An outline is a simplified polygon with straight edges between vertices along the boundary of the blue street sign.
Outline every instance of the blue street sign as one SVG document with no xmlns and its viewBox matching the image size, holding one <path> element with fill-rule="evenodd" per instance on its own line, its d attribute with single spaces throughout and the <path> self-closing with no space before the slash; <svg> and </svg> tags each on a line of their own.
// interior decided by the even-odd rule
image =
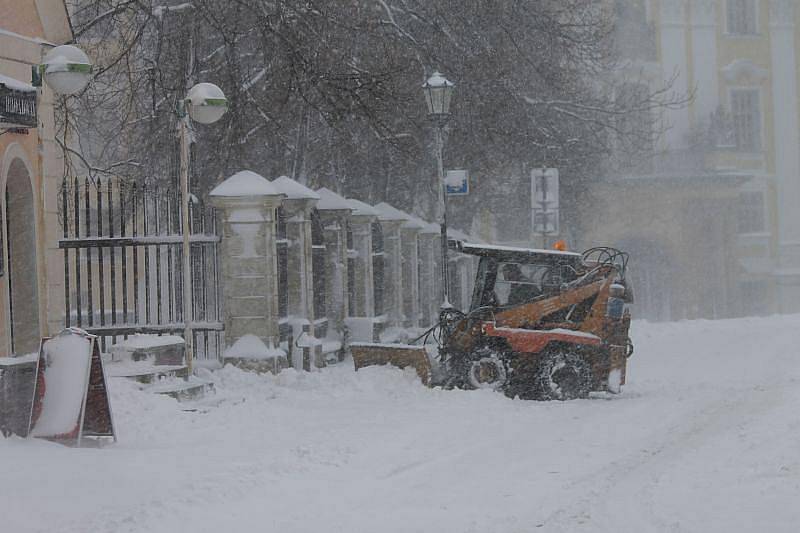
<svg viewBox="0 0 800 533">
<path fill-rule="evenodd" d="M 469 194 L 469 187 L 468 172 L 465 170 L 447 170 L 445 177 L 445 191 L 447 195 L 465 195 Z"/>
</svg>

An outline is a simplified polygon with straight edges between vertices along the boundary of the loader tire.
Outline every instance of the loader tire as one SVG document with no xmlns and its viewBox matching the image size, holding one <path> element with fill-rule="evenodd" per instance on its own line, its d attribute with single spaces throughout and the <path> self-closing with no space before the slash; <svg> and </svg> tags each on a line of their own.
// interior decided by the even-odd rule
<svg viewBox="0 0 800 533">
<path fill-rule="evenodd" d="M 549 400 L 570 400 L 588 397 L 591 390 L 592 374 L 591 366 L 584 357 L 577 353 L 562 349 L 547 353 L 540 360 L 534 379 L 534 388 L 536 399 Z"/>
</svg>

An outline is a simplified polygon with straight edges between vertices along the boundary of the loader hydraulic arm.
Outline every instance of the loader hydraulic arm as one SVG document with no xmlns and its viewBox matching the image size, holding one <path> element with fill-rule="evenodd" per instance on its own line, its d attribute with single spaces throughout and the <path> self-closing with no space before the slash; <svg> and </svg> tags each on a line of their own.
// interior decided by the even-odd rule
<svg viewBox="0 0 800 533">
<path fill-rule="evenodd" d="M 496 321 L 498 326 L 513 328 L 520 328 L 529 327 L 539 322 L 545 317 L 574 305 L 579 304 L 598 293 L 607 281 L 602 279 L 573 290 L 545 299 L 524 304 L 496 313 Z"/>
</svg>

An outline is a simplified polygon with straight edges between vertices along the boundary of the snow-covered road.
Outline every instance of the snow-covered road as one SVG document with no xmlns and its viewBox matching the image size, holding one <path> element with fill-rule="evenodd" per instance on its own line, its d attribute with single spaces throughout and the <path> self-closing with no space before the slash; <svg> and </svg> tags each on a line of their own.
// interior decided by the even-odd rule
<svg viewBox="0 0 800 533">
<path fill-rule="evenodd" d="M 638 349 L 629 365 L 629 384 L 620 396 L 560 403 L 512 401 L 494 393 L 423 389 L 410 372 L 375 367 L 355 373 L 346 364 L 309 375 L 292 372 L 262 377 L 229 369 L 218 373 L 217 394 L 193 406 L 141 393 L 125 382 L 114 382 L 111 399 L 121 442 L 104 449 L 71 449 L 48 443 L 16 439 L 0 440 L 0 531 L 119 532 L 445 532 L 545 532 L 748 531 L 793 532 L 800 530 L 800 315 L 770 318 L 660 324 L 634 323 L 632 333 Z"/>
</svg>

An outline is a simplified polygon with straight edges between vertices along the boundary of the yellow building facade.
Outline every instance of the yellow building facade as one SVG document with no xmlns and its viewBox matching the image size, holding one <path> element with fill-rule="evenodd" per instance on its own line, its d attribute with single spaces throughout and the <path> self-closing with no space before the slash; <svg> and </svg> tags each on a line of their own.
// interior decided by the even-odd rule
<svg viewBox="0 0 800 533">
<path fill-rule="evenodd" d="M 60 227 L 58 215 L 58 193 L 63 176 L 62 153 L 55 140 L 55 122 L 52 91 L 46 87 L 37 88 L 31 87 L 31 67 L 42 62 L 43 56 L 51 47 L 72 41 L 72 32 L 64 0 L 0 0 L 0 187 L 4 193 L 0 197 L 2 254 L 0 258 L 0 356 L 37 352 L 40 338 L 60 329 L 64 322 L 63 254 L 57 249 Z"/>
<path fill-rule="evenodd" d="M 626 65 L 619 75 L 643 81 L 652 90 L 670 82 L 673 94 L 691 96 L 687 105 L 668 110 L 658 117 L 663 134 L 655 147 L 658 155 L 650 168 L 600 180 L 594 192 L 606 205 L 606 215 L 598 215 L 587 241 L 646 242 L 647 246 L 634 246 L 633 269 L 640 258 L 640 277 L 645 278 L 660 269 L 669 271 L 648 296 L 646 280 L 643 298 L 660 301 L 652 292 L 670 294 L 672 310 L 650 308 L 647 313 L 655 318 L 713 317 L 800 311 L 800 67 L 800 4 L 794 0 L 618 0 L 613 3 L 618 23 L 620 51 Z M 644 211 L 615 218 L 611 215 L 624 209 Z"/>
</svg>

